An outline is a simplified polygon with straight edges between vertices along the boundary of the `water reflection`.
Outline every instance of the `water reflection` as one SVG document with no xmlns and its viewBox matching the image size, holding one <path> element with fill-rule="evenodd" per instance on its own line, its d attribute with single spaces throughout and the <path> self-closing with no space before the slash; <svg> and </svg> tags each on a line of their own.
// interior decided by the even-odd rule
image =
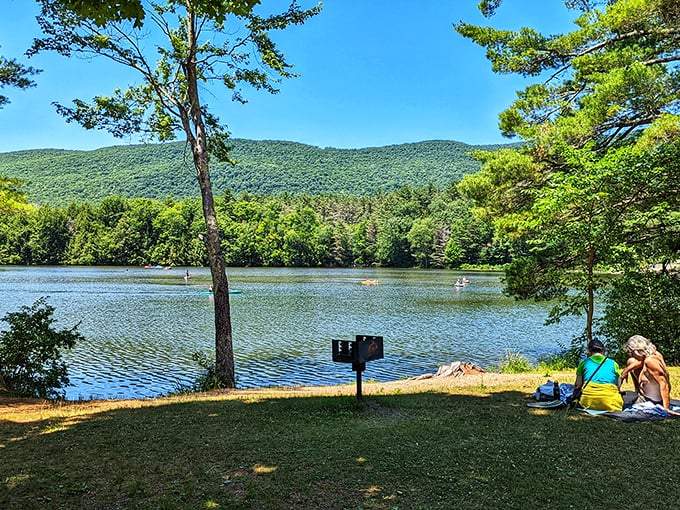
<svg viewBox="0 0 680 510">
<path fill-rule="evenodd" d="M 518 303 L 502 295 L 498 273 L 469 274 L 470 284 L 460 289 L 453 285 L 460 274 L 452 271 L 243 268 L 229 269 L 230 287 L 241 292 L 231 296 L 237 380 L 239 387 L 345 383 L 355 380 L 350 366 L 331 362 L 331 338 L 352 339 L 357 334 L 382 335 L 385 339 L 385 359 L 370 363 L 363 377 L 379 380 L 390 380 L 437 370 L 438 365 L 456 360 L 471 361 L 485 367 L 497 363 L 506 350 L 520 351 L 532 359 L 557 349 L 559 343 L 565 344 L 582 327 L 579 321 L 567 321 L 549 328 L 543 326 L 547 309 L 537 304 Z M 199 369 L 190 357 L 198 350 L 212 356 L 214 346 L 213 301 L 207 290 L 210 276 L 208 269 L 191 269 L 192 278 L 185 283 L 183 269 L 164 270 L 160 269 L 67 267 L 1 267 L 0 272 L 0 315 L 34 303 L 39 297 L 48 295 L 60 328 L 80 322 L 80 332 L 87 338 L 68 354 L 69 372 L 73 386 L 67 391 L 67 398 L 114 397 L 151 397 L 168 392 L 195 379 Z M 379 285 L 361 285 L 365 279 L 378 279 Z"/>
</svg>

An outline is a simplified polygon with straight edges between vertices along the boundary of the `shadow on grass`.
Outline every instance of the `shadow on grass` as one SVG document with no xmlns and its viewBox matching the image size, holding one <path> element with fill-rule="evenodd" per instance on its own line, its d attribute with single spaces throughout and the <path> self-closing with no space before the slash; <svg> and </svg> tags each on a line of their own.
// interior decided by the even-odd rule
<svg viewBox="0 0 680 510">
<path fill-rule="evenodd" d="M 359 509 L 531 508 L 530 501 L 543 508 L 588 508 L 601 497 L 608 507 L 626 507 L 640 498 L 638 481 L 645 480 L 645 492 L 656 494 L 645 508 L 668 508 L 675 499 L 675 486 L 663 477 L 675 472 L 675 459 L 664 453 L 680 446 L 678 422 L 626 424 L 609 419 L 584 416 L 575 412 L 534 410 L 526 407 L 527 395 L 517 391 L 501 391 L 480 396 L 428 393 L 367 396 L 362 404 L 349 396 L 266 399 L 257 401 L 192 399 L 91 413 L 64 412 L 62 416 L 21 423 L 12 420 L 11 414 L 0 411 L 0 509 L 77 508 Z"/>
</svg>

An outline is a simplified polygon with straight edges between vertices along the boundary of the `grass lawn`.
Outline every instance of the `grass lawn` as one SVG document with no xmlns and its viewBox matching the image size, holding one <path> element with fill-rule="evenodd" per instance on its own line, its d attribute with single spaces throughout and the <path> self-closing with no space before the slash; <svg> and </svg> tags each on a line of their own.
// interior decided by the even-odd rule
<svg viewBox="0 0 680 510">
<path fill-rule="evenodd" d="M 249 390 L 134 401 L 94 401 L 78 403 L 53 403 L 0 398 L 0 507 L 4 509 L 416 509 L 504 509 L 677 508 L 678 503 L 680 420 L 629 423 L 562 410 L 534 410 L 526 406 L 535 387 L 547 380 L 544 374 L 503 375 L 486 373 L 455 378 L 363 384 L 364 402 L 356 402 L 354 385 L 333 387 Z M 680 384 L 680 368 L 670 369 L 675 388 Z M 563 382 L 573 382 L 573 375 L 551 374 Z"/>
</svg>

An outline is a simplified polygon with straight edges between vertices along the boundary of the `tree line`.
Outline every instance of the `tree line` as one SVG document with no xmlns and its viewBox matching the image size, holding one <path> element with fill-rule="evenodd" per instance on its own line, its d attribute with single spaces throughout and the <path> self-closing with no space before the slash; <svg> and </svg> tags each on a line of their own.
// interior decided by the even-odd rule
<svg viewBox="0 0 680 510">
<path fill-rule="evenodd" d="M 513 251 L 511 243 L 494 240 L 494 232 L 490 225 L 472 217 L 470 201 L 461 196 L 453 184 L 443 190 L 432 185 L 421 188 L 404 187 L 392 192 L 379 192 L 369 197 L 342 195 L 297 195 L 286 193 L 275 195 L 237 194 L 228 190 L 216 199 L 223 251 L 228 265 L 235 266 L 347 267 L 368 266 L 441 268 L 457 268 L 465 265 L 496 266 L 509 262 Z M 97 203 L 73 203 L 64 207 L 0 207 L 0 264 L 142 265 L 203 266 L 207 264 L 206 247 L 201 239 L 206 231 L 199 199 L 172 200 L 110 196 Z"/>
</svg>

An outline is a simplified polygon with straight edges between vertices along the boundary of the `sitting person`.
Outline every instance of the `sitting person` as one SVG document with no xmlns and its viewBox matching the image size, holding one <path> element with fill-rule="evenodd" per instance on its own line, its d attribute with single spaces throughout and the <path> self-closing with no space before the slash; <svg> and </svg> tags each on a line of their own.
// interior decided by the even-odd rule
<svg viewBox="0 0 680 510">
<path fill-rule="evenodd" d="M 671 387 L 669 374 L 663 356 L 656 349 L 653 343 L 645 337 L 640 335 L 631 336 L 623 347 L 630 357 L 625 368 L 621 374 L 621 380 L 625 381 L 630 374 L 638 397 L 636 403 L 645 402 L 651 402 L 662 405 L 668 411 L 675 414 L 670 408 L 670 393 Z"/>
<path fill-rule="evenodd" d="M 582 391 L 579 401 L 579 406 L 585 409 L 604 411 L 621 411 L 623 407 L 623 400 L 619 391 L 621 370 L 617 363 L 605 355 L 606 350 L 604 344 L 598 340 L 592 340 L 587 347 L 587 358 L 580 361 L 576 371 L 576 379 L 574 385 L 574 392 Z"/>
</svg>

